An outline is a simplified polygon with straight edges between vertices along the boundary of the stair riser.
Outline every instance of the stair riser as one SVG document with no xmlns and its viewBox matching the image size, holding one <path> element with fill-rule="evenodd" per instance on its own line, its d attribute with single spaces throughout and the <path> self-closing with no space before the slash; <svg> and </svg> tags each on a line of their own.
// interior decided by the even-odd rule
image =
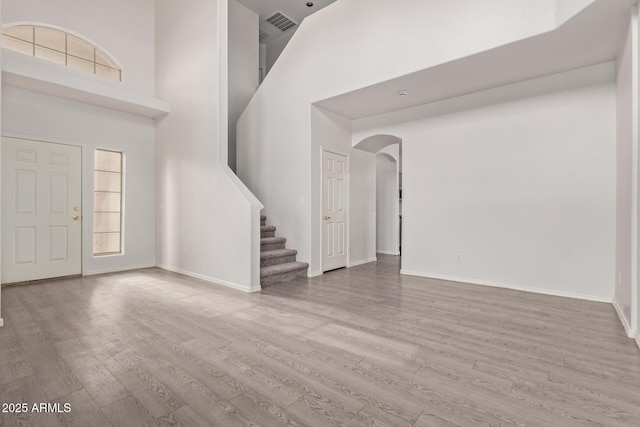
<svg viewBox="0 0 640 427">
<path fill-rule="evenodd" d="M 280 274 L 277 274 L 262 278 L 260 282 L 262 288 L 264 287 L 280 283 L 291 281 L 299 278 L 303 278 L 307 277 L 307 268 L 299 270 Z"/>
<path fill-rule="evenodd" d="M 274 265 L 283 264 L 296 261 L 296 255 L 291 255 L 287 256 L 279 257 L 265 259 L 261 260 L 261 267 L 271 266 Z"/>
<path fill-rule="evenodd" d="M 261 231 L 261 238 L 275 237 L 275 231 Z"/>
<path fill-rule="evenodd" d="M 261 251 L 268 251 L 281 249 L 285 249 L 285 242 L 280 242 L 282 243 L 275 243 L 265 244 L 261 245 Z"/>
</svg>

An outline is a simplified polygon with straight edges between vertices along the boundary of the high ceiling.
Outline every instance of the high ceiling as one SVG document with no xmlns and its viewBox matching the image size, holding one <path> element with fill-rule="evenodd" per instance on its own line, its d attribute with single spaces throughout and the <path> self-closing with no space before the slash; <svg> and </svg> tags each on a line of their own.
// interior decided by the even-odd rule
<svg viewBox="0 0 640 427">
<path fill-rule="evenodd" d="M 614 60 L 619 49 L 623 42 L 631 7 L 635 5 L 638 0 L 598 0 L 556 30 L 420 71 L 319 101 L 315 105 L 352 119 L 360 119 L 455 97 L 496 87 Z M 399 96 L 400 91 L 406 91 L 406 96 Z"/>
<path fill-rule="evenodd" d="M 314 13 L 337 0 L 237 0 L 242 4 L 259 15 L 260 19 L 260 27 L 261 31 L 267 33 L 268 37 L 261 39 L 261 43 L 267 43 L 284 33 L 282 31 L 265 20 L 270 17 L 278 11 L 299 25 L 304 18 Z M 314 4 L 311 8 L 306 5 L 309 1 Z M 286 31 L 295 31 L 298 25 Z"/>
</svg>

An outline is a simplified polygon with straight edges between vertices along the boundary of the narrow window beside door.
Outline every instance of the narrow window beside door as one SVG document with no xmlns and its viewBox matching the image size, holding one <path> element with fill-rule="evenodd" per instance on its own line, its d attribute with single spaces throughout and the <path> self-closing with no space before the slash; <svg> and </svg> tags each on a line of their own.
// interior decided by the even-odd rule
<svg viewBox="0 0 640 427">
<path fill-rule="evenodd" d="M 105 255 L 118 254 L 122 252 L 121 226 L 122 222 L 122 172 L 123 156 L 121 152 L 117 152 L 98 149 L 95 153 L 94 180 L 94 228 L 93 251 L 94 255 Z"/>
</svg>

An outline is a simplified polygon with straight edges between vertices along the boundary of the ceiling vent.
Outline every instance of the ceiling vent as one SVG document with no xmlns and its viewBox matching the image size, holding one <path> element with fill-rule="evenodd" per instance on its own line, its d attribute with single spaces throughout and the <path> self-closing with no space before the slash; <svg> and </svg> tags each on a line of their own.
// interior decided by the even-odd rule
<svg viewBox="0 0 640 427">
<path fill-rule="evenodd" d="M 296 23 L 286 16 L 280 12 L 276 12 L 270 17 L 265 20 L 270 23 L 283 32 L 297 25 Z"/>
<path fill-rule="evenodd" d="M 269 33 L 261 29 L 259 31 L 259 41 L 261 42 L 267 39 L 270 35 Z"/>
</svg>

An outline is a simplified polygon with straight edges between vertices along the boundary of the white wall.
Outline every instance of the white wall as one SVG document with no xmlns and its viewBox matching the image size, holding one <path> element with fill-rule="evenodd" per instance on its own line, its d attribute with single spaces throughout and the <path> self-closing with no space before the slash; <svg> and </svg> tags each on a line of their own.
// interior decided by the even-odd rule
<svg viewBox="0 0 640 427">
<path fill-rule="evenodd" d="M 228 164 L 235 172 L 236 158 L 236 122 L 258 87 L 259 73 L 259 46 L 258 39 L 259 19 L 258 15 L 241 4 L 234 0 L 229 0 L 229 40 L 228 77 L 229 103 L 228 126 L 229 154 Z"/>
<path fill-rule="evenodd" d="M 632 287 L 636 282 L 632 265 L 632 258 L 637 255 L 637 251 L 633 249 L 638 240 L 632 238 L 633 229 L 632 220 L 635 216 L 633 212 L 637 201 L 637 197 L 632 197 L 635 187 L 633 183 L 635 166 L 637 174 L 637 161 L 633 162 L 633 145 L 637 146 L 637 134 L 634 138 L 633 122 L 638 120 L 633 114 L 633 88 L 637 82 L 637 77 L 632 75 L 632 64 L 638 60 L 634 52 L 633 27 L 637 24 L 633 23 L 627 30 L 625 41 L 617 61 L 617 177 L 616 260 L 616 282 L 614 302 L 623 319 L 627 330 L 631 325 L 632 297 Z"/>
<path fill-rule="evenodd" d="M 615 258 L 615 72 L 613 63 L 607 63 L 377 117 L 354 121 L 354 143 L 374 134 L 393 134 L 403 139 L 403 273 L 524 289 L 540 292 L 609 301 L 613 299 Z"/>
<path fill-rule="evenodd" d="M 2 19 L 3 24 L 18 22 L 31 22 L 49 24 L 74 32 L 85 37 L 111 55 L 122 67 L 122 87 L 146 95 L 154 95 L 154 0 L 112 0 L 108 1 L 94 0 L 77 1 L 73 0 L 2 0 Z"/>
<path fill-rule="evenodd" d="M 378 153 L 376 156 L 376 252 L 394 255 L 399 255 L 398 228 L 398 202 L 399 196 L 398 173 L 398 163 L 391 155 L 384 153 Z M 398 146 L 396 143 L 394 147 L 397 151 Z"/>
<path fill-rule="evenodd" d="M 316 226 L 312 230 L 312 238 L 313 244 L 311 254 L 310 270 L 311 275 L 319 274 L 322 270 L 321 249 L 322 245 L 320 232 L 322 224 L 322 219 L 320 213 L 322 208 L 321 191 L 321 151 L 325 149 L 348 156 L 349 162 L 349 248 L 348 265 L 356 265 L 375 260 L 375 241 L 376 221 L 375 217 L 376 191 L 376 162 L 374 154 L 352 148 L 350 144 L 351 134 L 351 121 L 341 116 L 314 106 L 311 110 L 311 123 L 312 135 L 311 142 L 314 161 L 309 169 L 312 188 L 317 190 L 318 194 L 313 194 L 312 201 L 312 211 L 319 213 L 313 219 Z M 295 229 L 291 227 L 284 227 L 287 233 L 294 233 Z M 285 238 L 294 234 L 282 234 Z M 277 223 L 280 232 L 281 224 Z"/>
<path fill-rule="evenodd" d="M 155 244 L 154 215 L 155 205 L 154 166 L 154 120 L 12 87 L 3 87 L 2 92 L 2 134 L 15 134 L 79 145 L 83 146 L 83 274 L 89 274 L 131 268 L 154 266 L 155 262 L 154 248 Z M 94 206 L 93 187 L 94 151 L 97 147 L 123 152 L 125 161 L 124 180 L 123 254 L 119 255 L 94 257 L 92 253 L 93 243 L 93 214 Z"/>
<path fill-rule="evenodd" d="M 83 189 L 83 273 L 87 274 L 124 269 L 153 266 L 155 262 L 155 223 L 154 219 L 155 187 L 154 183 L 155 127 L 153 120 L 12 87 L 4 87 L 2 94 L 2 132 L 83 145 L 83 171 L 85 183 Z M 137 93 L 153 95 L 153 19 L 154 3 L 150 0 L 142 0 L 133 4 L 123 1 L 110 2 L 88 1 L 79 3 L 66 0 L 58 2 L 4 0 L 3 5 L 2 24 L 17 22 L 39 22 L 65 28 L 85 36 L 111 54 L 123 66 L 123 82 L 112 84 Z M 125 155 L 124 227 L 123 232 L 124 254 L 97 258 L 92 255 L 93 201 L 92 185 L 93 151 L 96 147 L 123 151 Z"/>
<path fill-rule="evenodd" d="M 482 51 L 553 29 L 556 22 L 556 1 L 490 0 L 474 2 L 455 0 L 444 2 L 413 0 L 394 2 L 383 0 L 351 0 L 336 2 L 306 18 L 282 53 L 239 120 L 237 174 L 266 206 L 265 212 L 288 240 L 288 246 L 298 250 L 298 258 L 311 264 L 310 273 L 318 272 L 319 266 L 319 181 L 317 171 L 320 160 L 320 150 L 312 146 L 313 131 L 310 111 L 314 102 Z M 368 252 L 376 249 L 372 234 L 352 244 L 352 248 L 368 243 L 371 248 L 363 251 L 362 260 L 368 259 Z M 375 189 L 370 201 L 362 204 L 365 209 L 375 210 Z M 374 215 L 368 215 L 365 224 L 375 227 Z M 375 171 L 375 159 L 371 158 L 371 170 Z"/>
<path fill-rule="evenodd" d="M 375 155 L 355 149 L 349 152 L 350 158 L 350 186 L 351 192 L 350 219 L 349 266 L 370 262 L 376 260 L 375 247 L 375 175 Z"/>
<path fill-rule="evenodd" d="M 595 0 L 556 0 L 556 18 L 559 24 L 563 23 L 575 15 L 575 14 L 589 5 L 595 2 Z"/>
<path fill-rule="evenodd" d="M 259 290 L 259 208 L 256 200 L 250 200 L 250 194 L 239 187 L 227 165 L 227 39 L 227 0 L 192 0 L 177 2 L 170 0 L 157 0 L 156 5 L 156 94 L 171 103 L 173 113 L 157 121 L 156 132 L 157 154 L 156 158 L 157 212 L 157 262 L 162 267 L 246 291 Z"/>
<path fill-rule="evenodd" d="M 269 72 L 293 36 L 296 30 L 292 29 L 292 30 L 284 33 L 274 39 L 270 40 L 268 44 L 265 44 L 266 49 L 266 54 L 265 58 L 266 64 L 266 71 L 265 75 Z"/>
</svg>

